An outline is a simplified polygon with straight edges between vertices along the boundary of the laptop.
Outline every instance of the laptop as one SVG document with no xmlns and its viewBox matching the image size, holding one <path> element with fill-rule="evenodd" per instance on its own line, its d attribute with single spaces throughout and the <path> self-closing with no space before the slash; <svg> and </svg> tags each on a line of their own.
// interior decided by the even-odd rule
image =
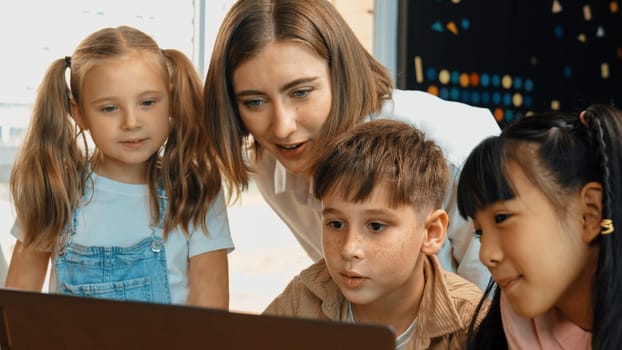
<svg viewBox="0 0 622 350">
<path fill-rule="evenodd" d="M 0 289 L 0 350 L 48 349 L 53 350 L 94 349 L 168 349 L 269 350 L 341 350 L 346 349 L 369 350 L 395 350 L 395 335 L 387 326 L 354 324 L 308 319 L 238 313 L 222 310 L 175 305 L 164 305 L 140 302 L 118 301 L 4 289 Z"/>
</svg>

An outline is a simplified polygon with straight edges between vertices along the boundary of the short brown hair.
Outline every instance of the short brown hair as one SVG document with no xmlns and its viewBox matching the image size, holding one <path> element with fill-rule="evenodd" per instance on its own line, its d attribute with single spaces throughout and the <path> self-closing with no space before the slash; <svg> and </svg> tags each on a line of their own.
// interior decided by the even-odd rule
<svg viewBox="0 0 622 350">
<path fill-rule="evenodd" d="M 320 156 L 313 174 L 314 184 L 314 195 L 319 199 L 336 191 L 349 201 L 357 202 L 364 201 L 379 183 L 389 183 L 392 191 L 389 195 L 389 206 L 396 207 L 400 205 L 440 208 L 449 183 L 449 171 L 441 150 L 433 141 L 426 139 L 424 133 L 411 125 L 396 120 L 378 119 L 360 125 L 345 133 L 328 145 L 325 152 Z"/>
</svg>

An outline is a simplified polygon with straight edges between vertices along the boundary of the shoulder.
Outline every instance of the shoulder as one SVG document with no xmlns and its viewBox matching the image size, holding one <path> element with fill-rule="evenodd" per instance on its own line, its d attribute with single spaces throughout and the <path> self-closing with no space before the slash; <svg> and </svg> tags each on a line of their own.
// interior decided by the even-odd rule
<svg viewBox="0 0 622 350">
<path fill-rule="evenodd" d="M 466 320 L 470 321 L 471 317 L 483 295 L 482 291 L 473 283 L 458 275 L 452 272 L 447 271 L 442 268 L 436 256 L 428 256 L 425 273 L 433 278 L 425 279 L 432 282 L 432 286 L 425 288 L 430 290 L 434 290 L 433 303 L 438 306 L 444 306 L 447 310 L 447 312 L 461 319 L 462 323 Z"/>
<path fill-rule="evenodd" d="M 426 136 L 436 142 L 443 151 L 447 159 L 455 164 L 461 165 L 471 150 L 482 140 L 487 137 L 499 134 L 500 128 L 490 111 L 485 108 L 473 106 L 459 102 L 444 100 L 436 96 L 423 91 L 394 89 L 392 94 L 392 98 L 387 100 L 384 105 L 379 117 L 397 119 L 411 124 L 424 132 Z"/>
<path fill-rule="evenodd" d="M 340 293 L 336 285 L 333 281 L 328 271 L 325 261 L 322 258 L 305 269 L 298 275 L 300 284 L 316 298 L 323 301 L 333 299 Z"/>
<path fill-rule="evenodd" d="M 460 317 L 467 326 L 476 310 L 478 305 L 482 299 L 483 295 L 482 291 L 475 284 L 454 273 L 447 271 L 443 271 L 443 276 L 445 280 L 450 297 Z M 488 306 L 488 302 L 486 299 L 484 307 Z"/>
<path fill-rule="evenodd" d="M 305 269 L 291 280 L 282 293 L 277 296 L 266 308 L 263 312 L 265 314 L 300 317 L 318 318 L 322 318 L 322 303 L 324 302 L 322 289 L 326 282 L 326 275 L 330 281 L 330 276 L 327 271 L 325 264 L 322 260 Z"/>
<path fill-rule="evenodd" d="M 392 98 L 386 101 L 391 104 L 383 106 L 383 113 L 391 110 L 386 110 L 392 107 L 392 113 L 399 116 L 402 115 L 407 119 L 409 114 L 413 120 L 422 119 L 428 119 L 430 114 L 445 118 L 454 117 L 459 118 L 454 114 L 458 113 L 463 116 L 473 118 L 472 123 L 477 124 L 488 125 L 494 132 L 498 127 L 491 112 L 486 108 L 471 105 L 456 101 L 445 100 L 439 97 L 424 91 L 394 89 L 392 92 Z"/>
<path fill-rule="evenodd" d="M 452 272 L 447 271 L 443 269 L 443 276 L 446 282 L 448 290 L 453 299 L 464 300 L 469 302 L 473 302 L 478 303 L 483 293 L 476 285 L 462 277 Z"/>
</svg>

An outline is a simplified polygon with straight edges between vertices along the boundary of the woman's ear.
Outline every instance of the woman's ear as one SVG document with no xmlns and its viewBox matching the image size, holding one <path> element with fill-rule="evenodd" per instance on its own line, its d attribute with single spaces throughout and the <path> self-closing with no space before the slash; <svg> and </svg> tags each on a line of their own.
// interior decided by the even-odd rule
<svg viewBox="0 0 622 350">
<path fill-rule="evenodd" d="M 582 238 L 585 243 L 589 243 L 599 236 L 601 229 L 600 223 L 603 218 L 602 215 L 602 185 L 597 182 L 589 182 L 583 186 L 579 194 L 579 198 L 583 225 L 582 230 Z"/>
<path fill-rule="evenodd" d="M 71 114 L 74 120 L 81 129 L 85 131 L 88 130 L 88 126 L 82 117 L 79 106 L 76 103 L 73 99 L 70 100 L 71 110 Z"/>
<path fill-rule="evenodd" d="M 425 220 L 425 227 L 426 235 L 421 250 L 425 255 L 435 255 L 442 247 L 445 240 L 448 223 L 448 215 L 446 211 L 442 209 L 437 209 L 428 214 Z"/>
</svg>

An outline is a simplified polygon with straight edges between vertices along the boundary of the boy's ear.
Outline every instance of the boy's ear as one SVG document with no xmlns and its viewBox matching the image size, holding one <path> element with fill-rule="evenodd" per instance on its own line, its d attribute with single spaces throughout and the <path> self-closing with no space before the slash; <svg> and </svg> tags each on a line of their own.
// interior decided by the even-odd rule
<svg viewBox="0 0 622 350">
<path fill-rule="evenodd" d="M 448 223 L 448 215 L 446 211 L 442 209 L 437 209 L 428 214 L 425 220 L 425 227 L 426 235 L 421 250 L 425 255 L 434 255 L 440 250 L 445 240 Z"/>
<path fill-rule="evenodd" d="M 82 117 L 79 106 L 76 103 L 72 98 L 70 101 L 71 109 L 71 113 L 73 118 L 80 128 L 85 131 L 88 130 L 88 125 L 87 125 Z"/>
<path fill-rule="evenodd" d="M 600 223 L 603 218 L 602 215 L 602 185 L 597 182 L 590 182 L 585 184 L 579 193 L 579 198 L 580 210 L 582 217 L 582 238 L 585 243 L 589 243 L 598 237 L 601 231 Z"/>
</svg>

